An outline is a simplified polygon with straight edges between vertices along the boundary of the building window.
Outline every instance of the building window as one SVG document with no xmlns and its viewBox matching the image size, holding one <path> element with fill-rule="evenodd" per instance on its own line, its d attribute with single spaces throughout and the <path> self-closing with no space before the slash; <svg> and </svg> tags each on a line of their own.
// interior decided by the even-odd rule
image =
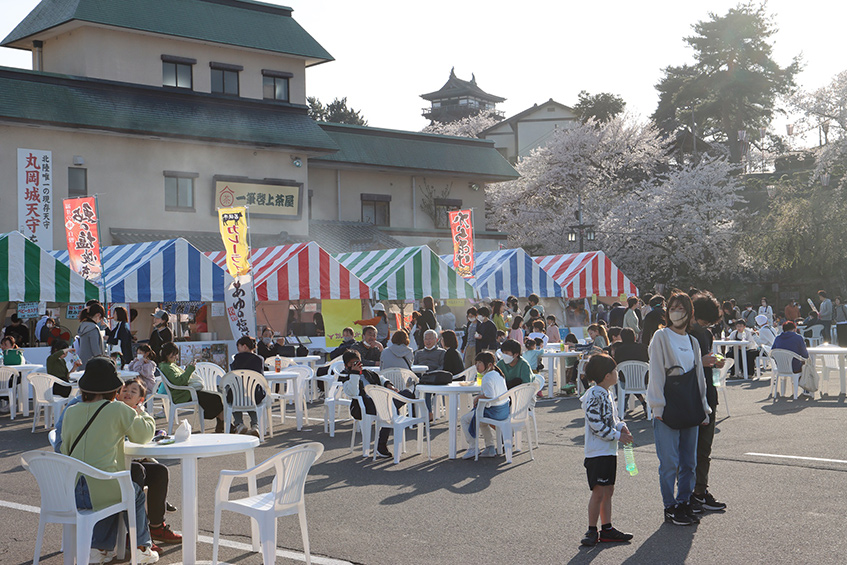
<svg viewBox="0 0 847 565">
<path fill-rule="evenodd" d="M 370 223 L 379 226 L 390 226 L 390 207 L 391 195 L 377 194 L 361 194 L 362 212 L 362 223 Z"/>
<path fill-rule="evenodd" d="M 165 209 L 176 211 L 194 211 L 194 181 L 199 175 L 195 173 L 186 173 L 169 171 L 165 171 Z"/>
<path fill-rule="evenodd" d="M 289 79 L 294 75 L 291 73 L 263 69 L 263 98 L 267 100 L 290 101 L 289 86 Z"/>
<path fill-rule="evenodd" d="M 239 96 L 239 72 L 244 68 L 237 65 L 232 65 L 220 63 L 210 63 L 211 71 L 211 92 L 217 94 L 222 94 L 234 96 Z"/>
<path fill-rule="evenodd" d="M 187 89 L 189 90 L 193 89 L 193 65 L 196 64 L 196 60 L 192 59 L 167 55 L 162 55 L 163 75 L 163 86 L 168 87 Z"/>
<path fill-rule="evenodd" d="M 434 223 L 436 228 L 450 228 L 448 212 L 461 209 L 462 205 L 462 200 L 458 199 L 451 199 L 437 198 L 434 200 L 435 208 L 435 218 Z"/>
<path fill-rule="evenodd" d="M 68 198 L 76 198 L 88 196 L 87 189 L 87 168 L 71 167 L 68 170 Z"/>
</svg>

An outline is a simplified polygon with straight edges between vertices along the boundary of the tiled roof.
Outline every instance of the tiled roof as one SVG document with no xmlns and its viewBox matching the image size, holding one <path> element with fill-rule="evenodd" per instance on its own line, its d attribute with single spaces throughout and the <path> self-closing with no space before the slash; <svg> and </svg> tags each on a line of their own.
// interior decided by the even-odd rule
<svg viewBox="0 0 847 565">
<path fill-rule="evenodd" d="M 332 60 L 332 56 L 291 17 L 291 8 L 242 0 L 42 0 L 4 40 L 1 45 L 29 49 L 29 43 L 23 40 L 55 27 L 75 21 L 135 30 L 304 57 L 308 66 Z"/>
<path fill-rule="evenodd" d="M 464 175 L 471 176 L 483 181 L 500 181 L 518 178 L 518 173 L 495 148 L 493 141 L 470 138 L 438 135 L 343 124 L 321 123 L 321 127 L 341 150 L 336 153 L 310 159 L 310 165 L 324 162 L 374 166 L 388 169 Z"/>
<path fill-rule="evenodd" d="M 314 241 L 331 254 L 344 253 L 356 251 L 369 251 L 381 249 L 391 249 L 404 247 L 405 245 L 382 231 L 372 224 L 348 221 L 311 220 L 309 226 L 309 238 Z"/>
<path fill-rule="evenodd" d="M 255 146 L 284 147 L 299 150 L 334 151 L 336 147 L 330 138 L 309 116 L 305 107 L 255 100 L 226 98 L 216 95 L 121 83 L 0 67 L 0 120 L 20 121 L 29 124 L 39 124 L 150 136 L 166 137 Z"/>
<path fill-rule="evenodd" d="M 466 81 L 458 78 L 452 69 L 450 76 L 447 82 L 437 91 L 421 95 L 421 97 L 427 100 L 431 100 L 449 98 L 456 98 L 465 95 L 493 102 L 502 102 L 507 99 L 487 93 L 477 86 L 475 78 L 473 75 L 471 81 Z"/>
</svg>

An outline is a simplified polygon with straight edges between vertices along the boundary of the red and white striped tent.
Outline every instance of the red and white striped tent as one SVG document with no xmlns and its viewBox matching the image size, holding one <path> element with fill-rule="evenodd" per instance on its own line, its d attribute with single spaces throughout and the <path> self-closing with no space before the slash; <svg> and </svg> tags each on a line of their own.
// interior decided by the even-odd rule
<svg viewBox="0 0 847 565">
<path fill-rule="evenodd" d="M 599 251 L 592 252 L 534 257 L 535 260 L 562 288 L 564 298 L 580 298 L 589 297 L 595 294 L 599 297 L 619 297 L 623 295 L 638 295 L 638 289 L 603 252 Z"/>
<path fill-rule="evenodd" d="M 315 242 L 293 244 L 253 249 L 250 253 L 257 299 L 263 301 L 322 299 L 365 299 L 370 297 L 372 291 L 369 287 L 331 256 Z M 226 269 L 226 253 L 222 251 L 205 253 L 216 263 Z"/>
</svg>

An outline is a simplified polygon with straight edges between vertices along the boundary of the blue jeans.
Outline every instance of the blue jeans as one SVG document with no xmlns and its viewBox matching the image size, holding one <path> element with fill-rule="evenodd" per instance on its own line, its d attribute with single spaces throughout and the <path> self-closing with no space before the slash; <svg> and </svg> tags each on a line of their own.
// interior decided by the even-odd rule
<svg viewBox="0 0 847 565">
<path fill-rule="evenodd" d="M 509 404 L 507 403 L 495 406 L 488 406 L 484 408 L 483 415 L 484 418 L 498 420 L 504 420 L 508 418 L 509 414 Z M 472 438 L 476 438 L 476 416 L 477 410 L 474 410 L 468 428 L 468 432 Z"/>
<path fill-rule="evenodd" d="M 116 514 L 103 519 L 95 524 L 92 535 L 91 547 L 100 550 L 112 551 L 116 548 L 118 520 Z M 146 500 L 143 490 L 138 484 L 132 482 L 135 492 L 135 501 L 137 536 L 137 546 L 150 547 L 152 543 L 149 530 L 145 504 Z M 80 477 L 75 488 L 75 494 L 77 509 L 92 509 L 89 490 L 84 477 Z M 124 516 L 125 522 L 128 528 L 128 519 Z M 128 548 L 132 552 L 135 548 Z"/>
<path fill-rule="evenodd" d="M 659 462 L 660 486 L 664 507 L 668 508 L 676 504 L 688 502 L 695 486 L 695 477 L 698 430 L 697 426 L 678 430 L 671 428 L 654 417 L 653 422 L 655 447 Z M 674 489 L 676 483 L 677 489 L 677 494 L 674 498 Z"/>
</svg>

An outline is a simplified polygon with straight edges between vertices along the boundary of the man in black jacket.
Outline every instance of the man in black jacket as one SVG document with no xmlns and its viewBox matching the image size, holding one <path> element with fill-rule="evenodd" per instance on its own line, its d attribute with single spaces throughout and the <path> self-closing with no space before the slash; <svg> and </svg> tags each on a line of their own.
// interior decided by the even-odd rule
<svg viewBox="0 0 847 565">
<path fill-rule="evenodd" d="M 489 308 L 483 306 L 477 310 L 476 353 L 488 350 L 495 350 L 500 346 L 497 342 L 497 328 L 493 321 L 490 320 L 491 313 Z"/>
<path fill-rule="evenodd" d="M 700 510 L 721 511 L 726 509 L 726 503 L 718 502 L 708 491 L 708 482 L 710 467 L 710 457 L 715 431 L 718 395 L 713 383 L 713 370 L 723 368 L 724 361 L 719 362 L 712 352 L 713 336 L 708 327 L 718 322 L 721 317 L 720 306 L 716 299 L 708 291 L 693 296 L 694 320 L 689 333 L 696 338 L 700 346 L 706 384 L 706 397 L 711 410 L 709 417 L 709 424 L 705 426 L 698 426 L 697 458 L 695 486 L 691 499 L 691 504 L 695 511 Z"/>
<path fill-rule="evenodd" d="M 252 337 L 247 336 L 243 336 L 236 341 L 238 353 L 234 357 L 230 366 L 231 370 L 252 370 L 264 376 L 264 359 L 255 353 L 256 343 Z M 251 435 L 261 438 L 258 427 L 257 415 L 255 411 L 248 411 L 251 423 L 250 428 L 246 427 L 243 422 L 243 412 L 237 411 L 233 411 L 233 426 L 235 433 Z M 265 391 L 260 388 L 255 391 L 255 402 L 260 403 L 266 395 Z"/>
<path fill-rule="evenodd" d="M 610 327 L 623 327 L 624 316 L 626 312 L 627 308 L 621 305 L 621 303 L 616 301 L 613 304 L 608 316 L 608 322 Z"/>
<path fill-rule="evenodd" d="M 377 330 L 373 325 L 368 325 L 363 328 L 363 340 L 355 343 L 350 349 L 358 352 L 361 358 L 362 365 L 368 367 L 379 366 L 380 362 L 381 354 L 384 349 L 382 345 L 377 339 Z"/>
<path fill-rule="evenodd" d="M 651 310 L 644 318 L 641 342 L 648 347 L 653 335 L 664 322 L 665 318 L 664 297 L 660 295 L 656 295 L 650 301 Z"/>
</svg>

